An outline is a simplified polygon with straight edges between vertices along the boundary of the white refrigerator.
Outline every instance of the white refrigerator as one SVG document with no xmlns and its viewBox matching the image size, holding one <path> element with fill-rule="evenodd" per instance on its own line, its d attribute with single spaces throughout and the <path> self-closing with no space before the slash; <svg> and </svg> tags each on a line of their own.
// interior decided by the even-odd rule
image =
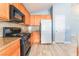
<svg viewBox="0 0 79 59">
<path fill-rule="evenodd" d="M 52 22 L 53 21 L 49 20 L 44 19 L 46 20 L 42 19 L 41 22 L 41 44 L 48 44 L 52 43 L 52 35 L 53 37 L 52 32 Z"/>
</svg>

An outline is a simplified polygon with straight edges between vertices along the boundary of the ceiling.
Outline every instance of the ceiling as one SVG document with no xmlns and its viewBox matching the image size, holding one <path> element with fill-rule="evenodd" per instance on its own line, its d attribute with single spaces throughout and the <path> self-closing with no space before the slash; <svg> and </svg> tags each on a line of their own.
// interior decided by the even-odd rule
<svg viewBox="0 0 79 59">
<path fill-rule="evenodd" d="M 49 12 L 50 7 L 51 9 L 52 3 L 23 3 L 23 5 L 27 8 L 25 9 L 29 9 L 27 10 L 32 14 L 48 14 Z"/>
</svg>

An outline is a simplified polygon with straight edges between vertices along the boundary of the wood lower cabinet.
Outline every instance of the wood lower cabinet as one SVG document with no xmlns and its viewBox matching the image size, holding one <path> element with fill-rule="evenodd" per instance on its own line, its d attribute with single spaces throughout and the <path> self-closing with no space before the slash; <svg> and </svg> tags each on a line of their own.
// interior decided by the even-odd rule
<svg viewBox="0 0 79 59">
<path fill-rule="evenodd" d="M 77 46 L 77 56 L 79 56 L 79 48 Z"/>
<path fill-rule="evenodd" d="M 16 51 L 10 56 L 20 56 L 20 48 L 16 49 Z"/>
<path fill-rule="evenodd" d="M 5 48 L 3 48 L 0 52 L 0 56 L 20 56 L 20 39 L 16 39 L 16 40 L 5 46 Z"/>
<path fill-rule="evenodd" d="M 40 44 L 40 32 L 32 32 L 30 40 L 31 45 L 34 44 Z"/>
</svg>

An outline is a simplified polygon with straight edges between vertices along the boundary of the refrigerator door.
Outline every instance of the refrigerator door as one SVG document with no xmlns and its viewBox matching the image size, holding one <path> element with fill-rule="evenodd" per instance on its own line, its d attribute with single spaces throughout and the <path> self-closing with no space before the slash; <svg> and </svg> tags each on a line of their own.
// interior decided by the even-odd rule
<svg viewBox="0 0 79 59">
<path fill-rule="evenodd" d="M 41 43 L 47 43 L 45 44 L 52 43 L 52 21 L 50 20 L 41 20 Z"/>
</svg>

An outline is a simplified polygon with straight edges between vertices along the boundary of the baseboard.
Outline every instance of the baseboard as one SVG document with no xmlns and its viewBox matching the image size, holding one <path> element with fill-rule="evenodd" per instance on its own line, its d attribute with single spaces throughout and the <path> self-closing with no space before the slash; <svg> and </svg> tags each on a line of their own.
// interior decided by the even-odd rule
<svg viewBox="0 0 79 59">
<path fill-rule="evenodd" d="M 64 42 L 64 44 L 71 44 L 71 42 L 67 41 L 68 42 Z"/>
</svg>

